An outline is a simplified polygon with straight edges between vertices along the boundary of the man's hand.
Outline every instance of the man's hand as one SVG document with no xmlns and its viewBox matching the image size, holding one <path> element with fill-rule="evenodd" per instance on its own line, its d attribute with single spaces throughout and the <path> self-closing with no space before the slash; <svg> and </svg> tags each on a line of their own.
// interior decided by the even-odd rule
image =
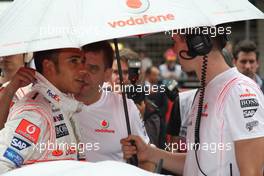
<svg viewBox="0 0 264 176">
<path fill-rule="evenodd" d="M 35 72 L 33 69 L 25 68 L 23 67 L 19 69 L 10 82 L 1 92 L 0 95 L 0 105 L 1 103 L 0 110 L 0 129 L 3 128 L 8 116 L 9 112 L 10 105 L 12 102 L 12 100 L 16 92 L 19 88 L 24 87 L 28 85 L 33 82 L 35 78 L 34 79 Z"/>
<path fill-rule="evenodd" d="M 126 159 L 126 160 L 130 158 L 135 154 L 137 155 L 139 162 L 146 162 L 150 158 L 150 154 L 151 146 L 147 144 L 138 136 L 130 135 L 130 136 L 126 138 L 121 140 L 122 148 L 124 155 L 124 159 Z M 131 140 L 135 141 L 135 145 L 137 146 L 133 146 L 131 143 Z"/>
<path fill-rule="evenodd" d="M 183 172 L 184 165 L 185 163 L 186 153 L 179 153 L 173 154 L 157 148 L 153 147 L 152 146 L 145 143 L 144 142 L 139 136 L 135 136 L 131 135 L 129 137 L 121 140 L 122 148 L 124 155 L 124 159 L 128 159 L 133 156 L 131 155 L 137 154 L 138 159 L 140 163 L 148 162 L 150 163 L 157 164 L 161 158 L 162 159 L 164 160 L 163 167 L 168 170 L 178 174 L 182 174 Z M 132 146 L 131 142 L 129 141 L 134 140 L 136 146 Z"/>
<path fill-rule="evenodd" d="M 35 80 L 34 75 L 35 77 L 35 70 L 30 68 L 21 67 L 16 73 L 12 79 L 7 87 L 7 88 L 12 90 L 14 91 L 18 91 L 16 90 L 22 87 L 24 87 L 28 85 L 34 81 Z"/>
</svg>

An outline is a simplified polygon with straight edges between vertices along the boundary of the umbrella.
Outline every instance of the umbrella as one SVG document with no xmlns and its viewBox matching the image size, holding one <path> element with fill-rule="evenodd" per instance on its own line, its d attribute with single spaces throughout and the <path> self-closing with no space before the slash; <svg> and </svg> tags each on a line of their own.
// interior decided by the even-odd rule
<svg viewBox="0 0 264 176">
<path fill-rule="evenodd" d="M 246 0 L 161 0 L 137 0 L 115 1 L 93 0 L 17 0 L 0 16 L 0 56 L 38 51 L 43 50 L 61 48 L 79 48 L 86 44 L 98 41 L 129 36 L 159 32 L 163 31 L 201 26 L 213 26 L 224 23 L 243 20 L 256 19 L 264 18 L 264 14 Z M 130 134 L 130 126 L 127 119 L 128 134 Z M 123 95 L 125 111 L 126 107 L 125 99 Z M 126 119 L 128 116 L 126 111 Z M 115 42 L 117 49 L 117 42 Z"/>
<path fill-rule="evenodd" d="M 203 26 L 212 26 L 224 23 L 242 20 L 259 19 L 264 17 L 262 12 L 257 9 L 246 0 L 159 0 L 129 0 L 115 1 L 93 0 L 16 0 L 10 6 L 0 17 L 0 56 L 37 51 L 50 49 L 71 47 L 78 48 L 86 44 L 98 41 L 142 34 L 153 33 L 175 29 Z"/>
<path fill-rule="evenodd" d="M 59 176 L 57 175 L 66 176 L 84 176 L 82 175 L 97 176 L 109 175 L 120 176 L 133 176 L 137 175 L 152 176 L 157 176 L 160 174 L 155 174 L 127 164 L 125 163 L 114 161 L 106 161 L 94 163 L 83 162 L 77 161 L 52 161 L 50 162 L 38 163 L 31 165 L 25 166 L 21 168 L 3 174 L 3 176 L 35 176 L 39 175 L 52 176 Z"/>
</svg>

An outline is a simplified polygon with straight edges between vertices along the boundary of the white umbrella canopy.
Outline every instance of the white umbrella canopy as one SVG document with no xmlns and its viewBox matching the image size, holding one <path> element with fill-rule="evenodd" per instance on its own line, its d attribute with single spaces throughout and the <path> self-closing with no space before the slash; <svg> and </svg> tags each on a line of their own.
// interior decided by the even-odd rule
<svg viewBox="0 0 264 176">
<path fill-rule="evenodd" d="M 16 0 L 0 17 L 0 56 L 59 48 L 70 48 L 68 47 L 79 48 L 86 44 L 102 40 L 131 36 L 141 34 L 154 33 L 168 30 L 202 26 L 212 26 L 224 23 L 243 20 L 256 19 L 260 19 L 264 18 L 264 14 L 246 0 L 158 0 L 129 0 L 115 1 L 93 0 Z"/>
<path fill-rule="evenodd" d="M 85 176 L 83 175 L 92 176 L 101 176 L 105 175 L 122 176 L 156 176 L 161 175 L 146 171 L 136 167 L 125 163 L 114 161 L 105 161 L 94 163 L 75 161 L 52 161 L 50 162 L 38 163 L 22 167 L 23 168 L 16 169 L 5 174 L 2 175 L 5 176 L 42 176 L 40 175 L 47 176 Z"/>
</svg>

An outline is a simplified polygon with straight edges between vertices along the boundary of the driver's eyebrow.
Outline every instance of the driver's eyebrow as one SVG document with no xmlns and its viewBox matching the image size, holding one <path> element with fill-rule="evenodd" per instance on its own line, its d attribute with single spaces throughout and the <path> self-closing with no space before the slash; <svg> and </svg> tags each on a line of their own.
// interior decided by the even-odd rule
<svg viewBox="0 0 264 176">
<path fill-rule="evenodd" d="M 80 58 L 83 56 L 79 55 L 72 55 L 68 57 L 70 58 L 75 57 Z"/>
</svg>

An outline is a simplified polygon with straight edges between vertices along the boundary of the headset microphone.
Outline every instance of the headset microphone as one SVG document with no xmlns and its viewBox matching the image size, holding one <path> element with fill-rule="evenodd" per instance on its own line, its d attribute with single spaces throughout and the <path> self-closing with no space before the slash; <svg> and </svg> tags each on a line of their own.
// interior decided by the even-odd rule
<svg viewBox="0 0 264 176">
<path fill-rule="evenodd" d="M 187 60 L 191 60 L 195 58 L 196 57 L 187 57 L 183 55 L 183 53 L 188 56 L 189 56 L 188 53 L 189 52 L 185 50 L 181 50 L 179 53 L 179 55 L 182 59 Z"/>
</svg>

